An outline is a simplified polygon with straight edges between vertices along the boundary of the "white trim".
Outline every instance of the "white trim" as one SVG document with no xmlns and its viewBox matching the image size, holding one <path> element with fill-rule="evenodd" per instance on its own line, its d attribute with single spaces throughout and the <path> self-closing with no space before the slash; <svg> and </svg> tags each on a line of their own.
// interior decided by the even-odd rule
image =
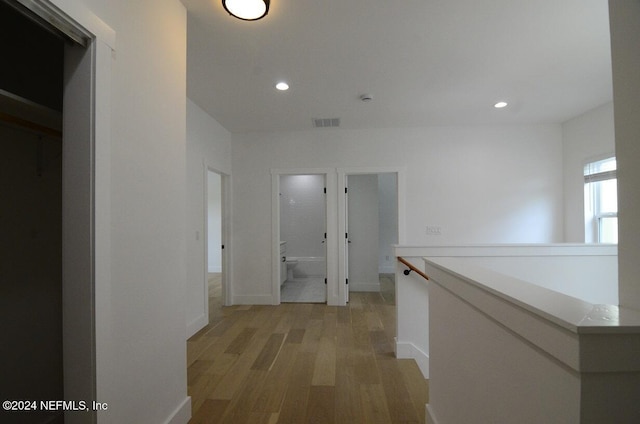
<svg viewBox="0 0 640 424">
<path fill-rule="evenodd" d="M 165 424 L 187 424 L 191 418 L 192 411 L 191 408 L 191 397 L 187 396 L 165 422 Z"/>
<path fill-rule="evenodd" d="M 410 342 L 401 342 L 396 339 L 396 358 L 401 359 L 414 359 L 416 362 L 424 378 L 427 379 L 429 378 L 429 355 L 412 343 Z"/>
<path fill-rule="evenodd" d="M 94 37 L 107 45 L 114 51 L 116 47 L 116 34 L 114 30 L 86 7 L 86 5 L 76 0 L 37 0 L 37 3 L 50 10 L 52 14 L 57 14 L 61 20 L 64 20 L 91 33 Z"/>
<path fill-rule="evenodd" d="M 431 405 L 428 402 L 426 405 L 426 412 L 427 422 L 431 424 L 439 424 L 439 422 L 436 417 L 435 414 L 432 409 Z"/>
<path fill-rule="evenodd" d="M 111 380 L 112 374 L 103 372 L 105 368 L 97 357 L 107 357 L 110 350 L 111 330 L 110 324 L 111 310 L 111 170 L 111 96 L 112 63 L 116 44 L 116 32 L 81 3 L 73 0 L 35 0 L 36 3 L 49 11 L 51 15 L 72 26 L 92 39 L 86 53 L 91 55 L 90 75 L 84 75 L 78 71 L 73 74 L 74 79 L 89 78 L 92 89 L 86 90 L 85 95 L 91 95 L 92 108 L 89 112 L 91 129 L 93 193 L 92 200 L 93 227 L 91 236 L 93 252 L 92 265 L 93 283 L 91 288 L 93 305 L 89 317 L 83 318 L 93 323 L 92 358 L 80 358 L 65 351 L 65 361 L 76 363 L 80 360 L 88 360 L 92 361 L 93 375 L 83 375 L 84 380 L 91 379 L 94 385 L 92 394 L 84 393 L 81 397 L 88 401 L 92 398 L 100 399 L 102 396 L 98 382 Z M 82 336 L 71 328 L 62 327 L 67 334 L 66 341 L 75 347 L 84 341 L 73 339 Z M 73 291 L 74 287 L 67 287 L 66 291 Z M 95 415 L 89 419 L 95 423 Z M 97 416 L 103 416 L 105 412 L 100 412 Z"/>
<path fill-rule="evenodd" d="M 536 256 L 617 256 L 618 249 L 617 245 L 603 244 L 578 244 L 569 243 L 565 244 L 480 244 L 456 245 L 412 246 L 394 245 L 395 256 L 408 257 L 471 257 L 486 256 L 490 257 L 497 256 L 505 257 Z"/>
<path fill-rule="evenodd" d="M 209 323 L 208 318 L 208 311 L 207 314 L 203 314 L 191 321 L 187 326 L 187 339 L 191 337 L 206 326 Z"/>
</svg>

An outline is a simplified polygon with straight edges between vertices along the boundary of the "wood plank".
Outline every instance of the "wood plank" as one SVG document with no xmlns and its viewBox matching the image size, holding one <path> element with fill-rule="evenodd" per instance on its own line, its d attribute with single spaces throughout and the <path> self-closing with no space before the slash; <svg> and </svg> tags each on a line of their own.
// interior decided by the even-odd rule
<svg viewBox="0 0 640 424">
<path fill-rule="evenodd" d="M 310 386 L 312 380 L 316 353 L 306 352 L 300 351 L 296 356 L 295 363 L 288 382 L 290 386 L 301 388 Z"/>
<path fill-rule="evenodd" d="M 397 360 L 393 355 L 395 328 L 395 307 L 383 293 L 352 293 L 352 302 L 343 308 L 316 304 L 298 304 L 226 307 L 214 314 L 222 320 L 208 326 L 187 342 L 188 370 L 188 392 L 192 399 L 193 423 L 270 424 L 283 423 L 386 423 L 424 423 L 424 409 L 428 399 L 428 385 L 413 360 Z"/>
<path fill-rule="evenodd" d="M 281 350 L 269 372 L 267 378 L 264 383 L 260 395 L 254 404 L 253 409 L 254 412 L 263 412 L 278 413 L 281 407 L 289 385 L 290 376 L 291 376 L 295 360 L 297 356 L 298 344 L 284 344 Z"/>
<path fill-rule="evenodd" d="M 385 392 L 381 384 L 364 384 L 360 386 L 360 393 L 363 411 L 363 416 L 360 422 L 374 424 L 389 424 L 391 420 L 387 406 Z"/>
<path fill-rule="evenodd" d="M 415 408 L 401 372 L 398 366 L 398 362 L 394 360 L 384 360 L 377 362 L 387 402 L 391 422 L 414 423 L 419 422 L 418 414 Z"/>
<path fill-rule="evenodd" d="M 321 386 L 335 386 L 336 366 L 336 354 L 335 337 L 322 337 L 319 345 L 318 352 L 315 363 L 312 381 L 312 385 Z"/>
<path fill-rule="evenodd" d="M 197 411 L 192 415 L 192 419 L 188 422 L 191 424 L 211 424 L 220 422 L 230 401 L 226 400 L 213 400 L 207 399 Z"/>
<path fill-rule="evenodd" d="M 271 366 L 275 360 L 279 352 L 284 341 L 285 335 L 277 333 L 271 335 L 263 348 L 251 367 L 252 370 L 269 370 Z"/>
<path fill-rule="evenodd" d="M 205 375 L 196 383 L 192 385 L 189 381 L 188 389 L 188 393 L 191 398 L 192 410 L 194 414 L 206 401 L 210 395 L 222 381 L 224 376 L 218 375 Z"/>
<path fill-rule="evenodd" d="M 212 361 L 212 365 L 206 370 L 206 374 L 210 374 L 225 375 L 237 361 L 240 355 L 234 354 L 230 354 L 223 353 L 216 355 L 215 360 Z"/>
<path fill-rule="evenodd" d="M 309 393 L 309 397 L 305 422 L 308 424 L 333 424 L 335 421 L 335 387 L 331 386 L 311 386 Z"/>
<path fill-rule="evenodd" d="M 211 399 L 231 399 L 243 390 L 243 386 L 248 383 L 245 381 L 251 372 L 250 368 L 263 346 L 263 341 L 256 338 L 251 344 L 247 345 L 244 353 L 238 357 L 238 359 L 224 376 L 222 380 L 210 396 Z"/>
<path fill-rule="evenodd" d="M 196 385 L 198 381 L 213 364 L 213 361 L 200 360 L 196 360 L 192 365 L 187 368 L 187 380 Z"/>
<path fill-rule="evenodd" d="M 388 358 L 386 359 L 391 359 L 395 358 L 395 351 L 393 346 L 390 341 L 387 337 L 386 333 L 382 330 L 375 331 L 370 331 L 369 334 L 372 348 L 377 356 L 381 359 Z"/>
<path fill-rule="evenodd" d="M 398 366 L 406 385 L 410 397 L 415 409 L 418 414 L 419 422 L 425 422 L 425 405 L 429 400 L 429 393 L 428 380 L 425 380 L 417 364 L 414 360 L 404 359 L 398 360 Z"/>
<path fill-rule="evenodd" d="M 305 333 L 305 329 L 301 328 L 293 328 L 288 332 L 286 340 L 286 343 L 299 344 L 301 344 L 303 340 Z"/>
<path fill-rule="evenodd" d="M 257 330 L 256 328 L 244 328 L 241 332 L 232 342 L 227 348 L 224 353 L 238 354 L 242 354 L 251 341 L 253 337 Z"/>
<path fill-rule="evenodd" d="M 312 311 L 310 318 L 312 320 L 323 320 L 324 318 L 324 314 L 326 313 L 327 309 L 327 305 L 319 304 L 313 304 Z"/>
<path fill-rule="evenodd" d="M 322 334 L 323 330 L 323 321 L 317 320 L 310 320 L 307 324 L 306 329 L 303 340 L 301 344 L 301 350 L 309 352 L 317 352 L 317 351 Z"/>
<path fill-rule="evenodd" d="M 362 422 L 363 413 L 359 390 L 359 383 L 356 376 L 354 367 L 348 364 L 348 355 L 343 355 L 338 359 L 337 366 L 339 370 L 336 375 L 336 383 L 335 387 L 336 391 L 336 413 L 335 420 L 336 424 L 350 424 Z"/>
<path fill-rule="evenodd" d="M 288 389 L 280 411 L 277 423 L 280 424 L 300 424 L 305 422 L 307 414 L 307 405 L 309 397 L 310 386 L 304 387 L 299 387 L 291 385 Z"/>
<path fill-rule="evenodd" d="M 350 309 L 347 305 L 343 307 L 339 307 L 337 310 L 337 324 L 350 324 L 351 320 Z"/>
</svg>

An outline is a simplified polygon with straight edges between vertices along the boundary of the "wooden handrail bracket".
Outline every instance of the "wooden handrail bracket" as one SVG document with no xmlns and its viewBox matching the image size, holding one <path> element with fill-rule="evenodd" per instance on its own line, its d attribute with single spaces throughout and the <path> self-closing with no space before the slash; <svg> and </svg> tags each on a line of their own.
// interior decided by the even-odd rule
<svg viewBox="0 0 640 424">
<path fill-rule="evenodd" d="M 398 261 L 399 261 L 409 268 L 409 269 L 404 271 L 404 275 L 409 275 L 410 272 L 413 271 L 415 272 L 426 280 L 429 280 L 429 277 L 423 272 L 417 268 L 412 264 L 403 258 L 401 257 L 397 257 Z"/>
</svg>

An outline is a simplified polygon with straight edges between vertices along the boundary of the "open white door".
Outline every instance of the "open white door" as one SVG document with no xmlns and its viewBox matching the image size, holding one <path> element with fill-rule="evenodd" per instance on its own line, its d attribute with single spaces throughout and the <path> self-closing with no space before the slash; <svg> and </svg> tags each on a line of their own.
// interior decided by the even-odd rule
<svg viewBox="0 0 640 424">
<path fill-rule="evenodd" d="M 347 222 L 346 247 L 347 269 L 349 292 L 360 291 L 379 291 L 380 287 L 379 281 L 378 264 L 379 238 L 379 213 L 378 174 L 363 174 L 361 175 L 348 175 L 347 180 Z"/>
</svg>

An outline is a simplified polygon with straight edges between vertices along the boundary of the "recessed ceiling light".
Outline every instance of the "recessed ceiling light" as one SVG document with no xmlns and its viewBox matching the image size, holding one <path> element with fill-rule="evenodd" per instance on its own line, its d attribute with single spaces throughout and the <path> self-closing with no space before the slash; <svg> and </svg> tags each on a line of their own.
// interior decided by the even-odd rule
<svg viewBox="0 0 640 424">
<path fill-rule="evenodd" d="M 281 91 L 285 91 L 289 89 L 289 85 L 285 82 L 278 82 L 275 87 L 276 89 Z"/>
<path fill-rule="evenodd" d="M 507 106 L 508 104 L 507 102 L 501 101 L 494 104 L 495 109 L 496 108 L 503 108 Z"/>
</svg>

